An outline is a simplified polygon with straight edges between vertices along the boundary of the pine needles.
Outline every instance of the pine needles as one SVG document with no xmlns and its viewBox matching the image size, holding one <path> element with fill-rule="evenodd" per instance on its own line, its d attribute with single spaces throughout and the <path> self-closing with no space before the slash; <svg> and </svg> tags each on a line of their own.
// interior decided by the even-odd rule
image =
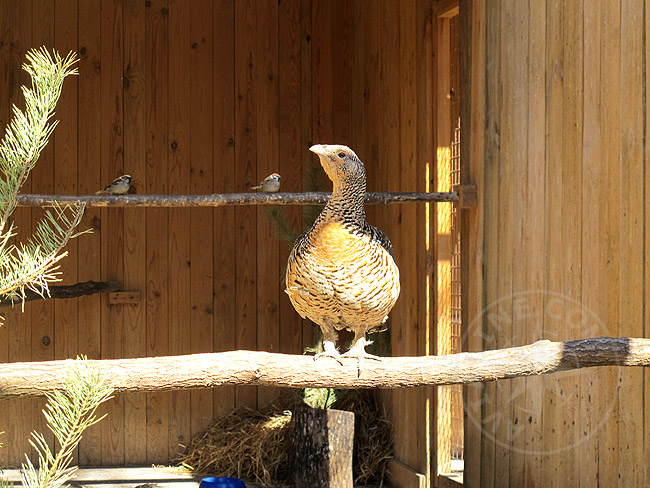
<svg viewBox="0 0 650 488">
<path fill-rule="evenodd" d="M 33 432 L 29 442 L 38 454 L 38 467 L 35 467 L 26 455 L 27 462 L 22 465 L 21 477 L 23 486 L 27 488 L 59 488 L 73 478 L 77 470 L 77 466 L 71 466 L 75 449 L 81 440 L 83 431 L 103 419 L 95 417 L 98 406 L 111 397 L 113 390 L 101 377 L 98 369 L 90 366 L 82 359 L 78 359 L 65 380 L 63 389 L 47 394 L 48 401 L 43 411 L 49 428 L 55 436 L 59 447 L 58 453 L 53 454 L 42 433 Z"/>
<path fill-rule="evenodd" d="M 58 281 L 58 263 L 67 253 L 61 252 L 69 240 L 77 235 L 74 231 L 83 216 L 84 204 L 78 203 L 70 207 L 55 206 L 53 212 L 46 212 L 45 216 L 37 225 L 35 233 L 27 242 L 16 245 L 10 243 L 10 238 L 17 233 L 12 223 L 6 230 L 9 219 L 16 207 L 17 196 L 58 122 L 51 121 L 57 101 L 60 97 L 64 79 L 69 75 L 78 74 L 73 65 L 77 62 L 76 57 L 72 52 L 62 59 L 56 52 L 52 55 L 44 48 L 27 52 L 27 62 L 23 66 L 32 79 L 31 87 L 21 87 L 26 106 L 24 112 L 14 105 L 12 119 L 0 144 L 0 295 L 24 297 L 25 287 L 42 294 L 48 292 L 47 282 Z"/>
</svg>

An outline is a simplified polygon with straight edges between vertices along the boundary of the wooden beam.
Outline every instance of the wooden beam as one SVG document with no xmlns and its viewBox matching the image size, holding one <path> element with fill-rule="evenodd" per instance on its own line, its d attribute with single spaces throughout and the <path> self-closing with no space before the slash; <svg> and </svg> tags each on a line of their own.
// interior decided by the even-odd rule
<svg viewBox="0 0 650 488">
<path fill-rule="evenodd" d="M 176 356 L 86 361 L 92 366 L 97 367 L 117 392 L 156 391 L 196 388 L 210 388 L 226 385 L 259 385 L 298 388 L 308 387 L 349 389 L 356 388 L 397 388 L 470 383 L 544 374 L 595 366 L 650 366 L 650 339 L 637 338 L 600 337 L 562 342 L 541 341 L 525 346 L 499 350 L 438 356 L 402 357 L 386 357 L 379 361 L 365 361 L 363 370 L 359 372 L 356 358 L 342 358 L 342 364 L 326 357 L 315 361 L 311 356 L 277 354 L 258 351 L 237 351 Z M 0 398 L 36 396 L 61 388 L 68 369 L 74 365 L 74 360 L 0 363 Z"/>
<path fill-rule="evenodd" d="M 330 192 L 306 192 L 302 193 L 241 193 L 190 195 L 78 195 L 53 195 L 19 194 L 17 200 L 20 207 L 51 207 L 55 201 L 61 205 L 70 205 L 82 203 L 89 207 L 207 207 L 230 205 L 289 205 L 293 204 L 306 205 L 324 205 L 330 196 Z M 460 199 L 456 192 L 374 192 L 366 194 L 366 204 L 381 204 L 411 202 L 456 202 Z"/>
<path fill-rule="evenodd" d="M 418 472 L 409 466 L 395 459 L 388 460 L 387 471 L 388 479 L 391 486 L 402 488 L 426 488 L 427 484 L 425 475 Z"/>
</svg>

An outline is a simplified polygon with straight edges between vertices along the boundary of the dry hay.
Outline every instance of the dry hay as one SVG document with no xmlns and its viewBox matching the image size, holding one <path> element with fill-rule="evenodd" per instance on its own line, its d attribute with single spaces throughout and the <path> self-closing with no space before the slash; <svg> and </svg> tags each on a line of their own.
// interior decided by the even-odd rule
<svg viewBox="0 0 650 488">
<path fill-rule="evenodd" d="M 277 481 L 286 478 L 287 474 L 290 434 L 291 411 L 262 413 L 248 408 L 240 408 L 223 417 L 216 418 L 206 432 L 199 437 L 194 438 L 180 458 L 181 463 L 200 473 L 208 473 L 220 476 L 233 476 L 268 486 L 277 486 Z"/>
<path fill-rule="evenodd" d="M 278 410 L 261 412 L 247 408 L 240 408 L 223 417 L 215 419 L 205 433 L 193 439 L 180 458 L 182 465 L 201 473 L 208 473 L 219 476 L 233 476 L 270 487 L 288 486 L 291 469 L 290 462 L 291 412 Z M 392 424 L 378 408 L 374 395 L 369 391 L 349 391 L 336 403 L 335 408 L 355 412 L 355 435 L 353 469 L 356 484 L 382 483 L 387 462 L 392 456 L 393 437 Z"/>
</svg>

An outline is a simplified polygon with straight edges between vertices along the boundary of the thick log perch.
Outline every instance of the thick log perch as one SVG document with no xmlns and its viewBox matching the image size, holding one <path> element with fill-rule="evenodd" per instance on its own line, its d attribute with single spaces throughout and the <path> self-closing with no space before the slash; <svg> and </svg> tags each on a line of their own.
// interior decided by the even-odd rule
<svg viewBox="0 0 650 488">
<path fill-rule="evenodd" d="M 49 207 L 55 201 L 62 205 L 72 205 L 80 202 L 89 207 L 210 207 L 230 205 L 286 205 L 301 204 L 324 205 L 330 196 L 330 192 L 305 192 L 303 193 L 244 193 L 222 194 L 192 195 L 125 195 L 121 196 L 107 195 L 87 195 L 81 196 L 57 195 L 19 194 L 17 200 L 18 206 L 41 207 Z M 378 192 L 366 194 L 366 204 L 383 204 L 405 202 L 458 202 L 459 197 L 457 192 L 413 192 L 399 193 Z"/>
<path fill-rule="evenodd" d="M 26 289 L 24 301 L 28 301 L 53 298 L 59 299 L 63 299 L 79 297 L 85 295 L 90 295 L 98 293 L 113 292 L 120 289 L 120 283 L 115 281 L 107 282 L 86 281 L 86 282 L 77 283 L 72 285 L 49 285 L 49 294 L 42 295 L 32 290 Z M 20 304 L 23 300 L 17 296 L 12 299 L 3 296 L 0 300 L 0 307 L 3 307 Z"/>
<path fill-rule="evenodd" d="M 650 366 L 650 339 L 601 337 L 563 342 L 540 341 L 526 346 L 475 353 L 465 353 L 443 356 L 411 357 L 388 357 L 380 361 L 365 360 L 363 372 L 358 376 L 357 361 L 352 358 L 343 358 L 343 365 L 330 358 L 321 358 L 315 362 L 311 356 L 285 355 L 265 352 L 243 351 L 146 358 L 87 361 L 100 369 L 103 376 L 120 392 L 157 391 L 196 388 L 210 388 L 225 385 L 259 385 L 298 388 L 310 387 L 355 388 L 395 388 L 469 383 L 543 374 L 594 366 Z M 0 364 L 0 397 L 37 396 L 61 387 L 66 369 L 74 364 L 73 360 Z"/>
</svg>

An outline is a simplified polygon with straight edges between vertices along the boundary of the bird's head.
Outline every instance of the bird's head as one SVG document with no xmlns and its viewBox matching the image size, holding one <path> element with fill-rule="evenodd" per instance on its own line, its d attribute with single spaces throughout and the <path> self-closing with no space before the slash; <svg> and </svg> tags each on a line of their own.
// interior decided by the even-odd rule
<svg viewBox="0 0 650 488">
<path fill-rule="evenodd" d="M 333 183 L 335 188 L 343 185 L 349 182 L 363 182 L 365 191 L 365 169 L 363 164 L 353 150 L 346 146 L 340 145 L 330 145 L 321 144 L 313 145 L 310 150 L 319 156 L 320 161 L 326 173 Z"/>
</svg>

